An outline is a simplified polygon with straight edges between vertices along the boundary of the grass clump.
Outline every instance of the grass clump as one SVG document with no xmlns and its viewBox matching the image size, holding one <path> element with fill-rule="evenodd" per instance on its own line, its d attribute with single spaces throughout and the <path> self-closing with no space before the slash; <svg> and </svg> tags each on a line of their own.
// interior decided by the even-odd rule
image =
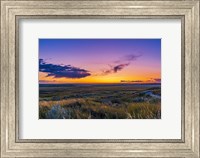
<svg viewBox="0 0 200 158">
<path fill-rule="evenodd" d="M 133 103 L 128 106 L 128 113 L 130 113 L 132 118 L 137 119 L 160 119 L 161 112 L 161 108 L 160 104 L 156 104 L 144 103 Z"/>
</svg>

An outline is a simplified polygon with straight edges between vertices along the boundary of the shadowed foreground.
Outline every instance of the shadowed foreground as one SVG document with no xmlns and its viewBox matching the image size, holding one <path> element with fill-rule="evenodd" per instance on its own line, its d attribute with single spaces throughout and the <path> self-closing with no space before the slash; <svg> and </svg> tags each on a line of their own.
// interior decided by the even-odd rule
<svg viewBox="0 0 200 158">
<path fill-rule="evenodd" d="M 81 85 L 76 84 L 72 85 L 40 85 L 39 117 L 41 119 L 161 119 L 161 89 L 160 84 L 150 85 L 129 85 L 125 84 L 105 85 Z"/>
</svg>

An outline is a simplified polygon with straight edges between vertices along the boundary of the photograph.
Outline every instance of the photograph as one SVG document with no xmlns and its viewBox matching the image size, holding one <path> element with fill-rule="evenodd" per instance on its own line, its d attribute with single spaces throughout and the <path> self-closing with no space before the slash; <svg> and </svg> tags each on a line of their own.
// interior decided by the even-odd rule
<svg viewBox="0 0 200 158">
<path fill-rule="evenodd" d="M 132 39 L 127 38 L 99 39 L 88 38 L 83 39 L 73 38 L 60 39 L 50 38 L 38 39 L 39 63 L 39 68 L 38 72 L 39 78 L 39 119 L 161 119 L 161 39 Z"/>
</svg>

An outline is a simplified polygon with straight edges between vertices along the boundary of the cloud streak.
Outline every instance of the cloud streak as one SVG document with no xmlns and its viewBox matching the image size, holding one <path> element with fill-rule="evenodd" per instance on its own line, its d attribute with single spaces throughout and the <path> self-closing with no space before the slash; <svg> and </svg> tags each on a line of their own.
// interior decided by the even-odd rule
<svg viewBox="0 0 200 158">
<path fill-rule="evenodd" d="M 140 80 L 122 80 L 119 82 L 124 83 L 141 83 L 145 81 Z"/>
<path fill-rule="evenodd" d="M 44 72 L 47 73 L 47 77 L 50 77 L 51 76 L 55 78 L 68 78 L 77 79 L 86 77 L 91 75 L 89 71 L 84 69 L 79 68 L 71 66 L 72 65 L 62 65 L 64 64 L 59 65 L 48 63 L 43 60 L 44 59 L 39 59 L 39 70 L 40 72 Z"/>
<path fill-rule="evenodd" d="M 125 64 L 121 64 L 114 66 L 110 66 L 111 68 L 102 72 L 104 73 L 102 74 L 106 75 L 112 73 L 117 73 L 117 72 L 122 70 L 123 69 L 130 64 L 127 64 L 129 63 Z"/>
<path fill-rule="evenodd" d="M 138 53 L 140 54 L 129 54 L 122 57 L 121 58 L 120 60 L 114 61 L 114 63 L 118 63 L 129 62 L 135 61 L 136 59 L 142 56 L 142 53 Z"/>
<path fill-rule="evenodd" d="M 107 75 L 112 73 L 116 73 L 122 70 L 126 67 L 129 66 L 132 61 L 134 61 L 141 56 L 143 55 L 140 54 L 136 55 L 134 54 L 131 54 L 123 56 L 120 60 L 114 61 L 112 65 L 110 65 L 110 68 L 106 70 L 104 70 L 102 75 Z"/>
<path fill-rule="evenodd" d="M 151 78 L 147 80 L 122 80 L 119 82 L 124 83 L 161 83 L 161 79 L 159 78 Z"/>
<path fill-rule="evenodd" d="M 150 78 L 156 82 L 161 82 L 161 79 L 159 78 Z"/>
</svg>

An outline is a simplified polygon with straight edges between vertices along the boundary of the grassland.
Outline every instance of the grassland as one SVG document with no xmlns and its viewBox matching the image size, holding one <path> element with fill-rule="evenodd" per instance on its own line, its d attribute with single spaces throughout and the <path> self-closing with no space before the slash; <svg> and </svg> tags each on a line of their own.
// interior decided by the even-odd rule
<svg viewBox="0 0 200 158">
<path fill-rule="evenodd" d="M 161 119 L 161 88 L 160 84 L 141 85 L 131 84 L 115 84 L 93 85 L 68 84 L 62 85 L 57 84 L 53 85 L 47 84 L 40 85 L 39 90 L 39 118 L 42 119 Z"/>
</svg>

